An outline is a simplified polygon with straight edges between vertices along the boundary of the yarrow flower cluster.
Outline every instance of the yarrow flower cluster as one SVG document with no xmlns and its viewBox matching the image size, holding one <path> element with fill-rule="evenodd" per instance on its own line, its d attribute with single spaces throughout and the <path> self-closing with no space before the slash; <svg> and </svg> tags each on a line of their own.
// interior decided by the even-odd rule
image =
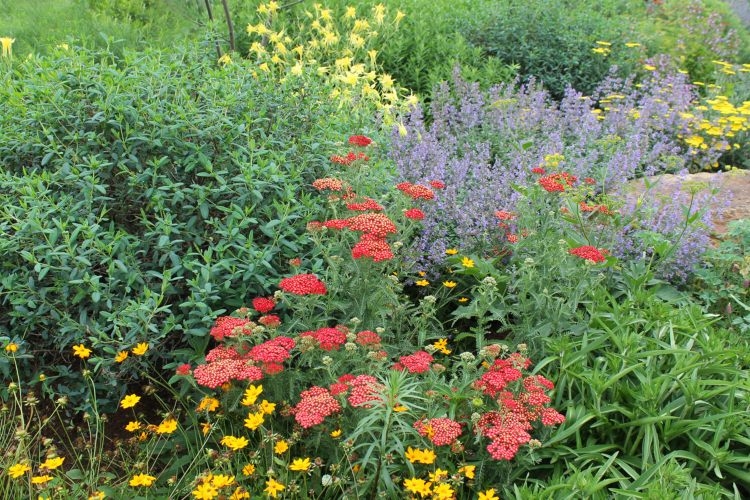
<svg viewBox="0 0 750 500">
<path fill-rule="evenodd" d="M 247 319 L 228 316 L 222 316 L 217 318 L 214 325 L 210 330 L 210 334 L 216 341 L 221 341 L 226 337 L 232 337 L 240 335 L 251 334 L 253 329 L 256 325 Z"/>
<path fill-rule="evenodd" d="M 606 261 L 606 250 L 602 250 L 592 246 L 581 246 L 569 250 L 570 254 L 584 259 L 591 262 L 598 263 Z"/>
<path fill-rule="evenodd" d="M 414 423 L 414 427 L 421 436 L 426 437 L 436 446 L 449 446 L 455 442 L 461 434 L 462 430 L 461 424 L 448 418 L 441 417 L 424 420 L 420 420 Z"/>
<path fill-rule="evenodd" d="M 300 336 L 303 337 L 307 336 L 316 340 L 320 348 L 325 351 L 338 350 L 347 340 L 345 332 L 337 328 L 324 327 L 314 331 L 303 332 Z"/>
<path fill-rule="evenodd" d="M 577 178 L 574 176 L 566 172 L 562 172 L 543 176 L 538 179 L 538 184 L 544 189 L 549 192 L 562 192 L 571 187 L 577 182 Z"/>
<path fill-rule="evenodd" d="M 432 200 L 435 196 L 434 192 L 426 186 L 419 184 L 413 184 L 409 182 L 403 182 L 396 185 L 396 188 L 401 191 L 409 197 L 416 200 L 417 199 Z M 442 182 L 438 185 L 444 185 Z"/>
<path fill-rule="evenodd" d="M 285 292 L 297 295 L 312 295 L 316 294 L 323 295 L 327 294 L 327 289 L 324 283 L 314 274 L 300 274 L 282 279 L 279 284 L 279 288 Z"/>
<path fill-rule="evenodd" d="M 434 360 L 433 356 L 425 351 L 418 351 L 409 355 L 401 356 L 398 361 L 393 367 L 394 370 L 406 370 L 411 373 L 423 373 L 430 370 L 431 364 Z"/>
<path fill-rule="evenodd" d="M 301 399 L 298 403 L 292 410 L 295 420 L 304 428 L 309 428 L 320 424 L 329 416 L 341 411 L 341 405 L 332 395 L 330 391 L 322 387 L 314 386 L 309 389 L 304 391 L 300 395 Z"/>
</svg>

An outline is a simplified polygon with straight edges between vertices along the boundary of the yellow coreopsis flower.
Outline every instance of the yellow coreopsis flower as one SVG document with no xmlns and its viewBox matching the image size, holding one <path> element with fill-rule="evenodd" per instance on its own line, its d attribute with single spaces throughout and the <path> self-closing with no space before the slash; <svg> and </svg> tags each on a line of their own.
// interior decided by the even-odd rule
<svg viewBox="0 0 750 500">
<path fill-rule="evenodd" d="M 469 479 L 473 479 L 475 476 L 475 472 L 476 466 L 472 465 L 467 465 L 460 468 L 459 468 L 458 472 L 464 475 L 465 477 Z"/>
<path fill-rule="evenodd" d="M 211 500 L 219 495 L 218 491 L 215 487 L 208 483 L 205 483 L 200 485 L 194 490 L 191 492 L 196 500 Z"/>
<path fill-rule="evenodd" d="M 246 447 L 249 443 L 248 439 L 244 437 L 237 437 L 228 435 L 223 437 L 220 442 L 222 444 L 226 446 L 234 451 L 240 450 Z"/>
<path fill-rule="evenodd" d="M 7 474 L 12 478 L 18 478 L 22 476 L 27 472 L 31 470 L 31 467 L 25 464 L 15 464 L 7 469 Z"/>
<path fill-rule="evenodd" d="M 475 264 L 473 260 L 467 257 L 463 257 L 461 263 L 463 267 L 468 268 L 472 268 L 476 265 Z"/>
<path fill-rule="evenodd" d="M 156 430 L 156 434 L 170 434 L 176 431 L 178 427 L 177 419 L 172 418 L 168 418 L 159 424 Z"/>
<path fill-rule="evenodd" d="M 500 498 L 495 495 L 495 490 L 496 489 L 492 488 L 482 492 L 480 492 L 477 500 L 500 500 Z"/>
<path fill-rule="evenodd" d="M 125 430 L 129 432 L 135 432 L 141 429 L 142 427 L 140 423 L 136 421 L 131 421 L 125 426 Z"/>
<path fill-rule="evenodd" d="M 240 487 L 237 487 L 229 498 L 229 500 L 235 500 L 250 499 L 251 497 L 249 492 Z"/>
<path fill-rule="evenodd" d="M 9 353 L 13 353 L 17 352 L 18 348 L 18 345 L 12 342 L 5 346 L 5 351 Z"/>
<path fill-rule="evenodd" d="M 149 347 L 148 343 L 144 342 L 140 343 L 138 343 L 131 351 L 134 355 L 138 356 L 142 356 L 143 355 L 148 351 Z"/>
<path fill-rule="evenodd" d="M 421 497 L 425 497 L 431 493 L 430 483 L 428 483 L 424 480 L 419 478 L 410 478 L 404 480 L 404 486 L 406 490 L 410 492 L 415 494 L 419 494 Z"/>
<path fill-rule="evenodd" d="M 106 497 L 106 493 L 105 493 L 101 491 L 96 491 L 96 492 L 89 496 L 88 500 L 104 500 Z"/>
<path fill-rule="evenodd" d="M 272 414 L 275 410 L 276 404 L 274 403 L 268 402 L 267 400 L 263 400 L 260 404 L 259 407 L 261 412 L 268 415 Z"/>
<path fill-rule="evenodd" d="M 137 395 L 133 394 L 124 397 L 119 406 L 124 409 L 132 408 L 140 401 L 141 397 Z"/>
<path fill-rule="evenodd" d="M 130 479 L 129 484 L 132 487 L 139 487 L 137 486 L 149 487 L 156 481 L 156 477 L 146 474 L 137 474 Z"/>
<path fill-rule="evenodd" d="M 88 358 L 91 354 L 91 350 L 82 344 L 77 345 L 73 346 L 73 349 L 74 355 L 82 359 L 84 359 Z"/>
<path fill-rule="evenodd" d="M 449 248 L 451 249 L 448 249 L 444 252 L 448 255 L 456 255 L 458 252 L 458 250 L 454 248 Z"/>
<path fill-rule="evenodd" d="M 52 476 L 48 475 L 43 475 L 41 476 L 32 476 L 31 480 L 32 484 L 44 484 L 52 480 L 53 478 Z"/>
<path fill-rule="evenodd" d="M 448 281 L 444 281 L 443 284 L 446 288 L 453 288 L 457 286 L 457 283 L 453 281 L 447 280 Z"/>
<path fill-rule="evenodd" d="M 288 442 L 284 440 L 280 440 L 275 443 L 274 448 L 274 452 L 277 454 L 282 454 L 286 452 L 289 448 Z"/>
<path fill-rule="evenodd" d="M 242 468 L 242 473 L 247 476 L 250 476 L 255 472 L 256 468 L 254 464 L 247 464 Z"/>
<path fill-rule="evenodd" d="M 12 57 L 12 46 L 15 41 L 15 38 L 5 37 L 0 37 L 0 44 L 2 47 L 2 57 Z"/>
<path fill-rule="evenodd" d="M 330 431 L 330 436 L 335 439 L 339 438 L 342 434 L 342 430 L 341 429 L 337 429 L 331 432 Z"/>
<path fill-rule="evenodd" d="M 285 486 L 274 479 L 272 477 L 266 481 L 266 488 L 263 490 L 272 498 L 276 498 L 279 492 L 283 491 L 285 488 Z"/>
<path fill-rule="evenodd" d="M 211 412 L 216 411 L 220 405 L 220 403 L 218 399 L 212 397 L 206 396 L 200 402 L 195 411 L 204 411 Z"/>
<path fill-rule="evenodd" d="M 258 386 L 253 385 L 249 385 L 246 389 L 244 393 L 244 397 L 241 403 L 242 405 L 247 406 L 253 405 L 256 401 L 258 396 L 264 391 L 262 385 Z"/>
<path fill-rule="evenodd" d="M 262 411 L 257 413 L 249 413 L 247 417 L 244 422 L 244 426 L 251 430 L 255 430 L 263 424 L 264 420 L 264 414 Z"/>
<path fill-rule="evenodd" d="M 64 461 L 64 457 L 55 457 L 53 458 L 49 458 L 39 466 L 41 468 L 49 470 L 53 470 L 56 469 L 62 465 Z"/>
<path fill-rule="evenodd" d="M 455 492 L 451 486 L 447 483 L 443 482 L 433 487 L 432 492 L 432 500 L 452 500 L 455 496 Z"/>
<path fill-rule="evenodd" d="M 311 467 L 311 462 L 310 458 L 298 458 L 294 459 L 291 465 L 289 465 L 289 470 L 299 472 L 305 472 Z"/>
<path fill-rule="evenodd" d="M 211 483 L 214 487 L 218 488 L 222 488 L 224 487 L 233 485 L 235 482 L 235 476 L 232 476 L 220 474 L 221 475 L 213 475 L 211 478 Z"/>
<path fill-rule="evenodd" d="M 425 287 L 423 286 L 427 286 L 431 283 L 426 279 L 423 279 L 415 282 L 415 285 Z"/>
<path fill-rule="evenodd" d="M 116 355 L 114 359 L 116 363 L 121 363 L 127 358 L 129 354 L 128 351 L 119 351 Z"/>
</svg>

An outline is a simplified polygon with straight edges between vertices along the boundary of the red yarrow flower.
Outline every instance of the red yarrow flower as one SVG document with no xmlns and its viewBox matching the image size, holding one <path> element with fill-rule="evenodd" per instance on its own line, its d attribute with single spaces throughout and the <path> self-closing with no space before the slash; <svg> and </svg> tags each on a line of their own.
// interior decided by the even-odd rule
<svg viewBox="0 0 750 500">
<path fill-rule="evenodd" d="M 183 363 L 177 367 L 175 371 L 176 375 L 184 376 L 189 375 L 190 375 L 192 371 L 191 369 L 191 365 L 187 363 Z"/>
<path fill-rule="evenodd" d="M 253 307 L 258 313 L 265 314 L 271 311 L 275 307 L 276 303 L 272 298 L 261 297 L 257 297 L 252 300 Z"/>
<path fill-rule="evenodd" d="M 368 258 L 372 258 L 375 263 L 392 259 L 394 255 L 390 246 L 387 241 L 383 238 L 364 233 L 352 249 L 352 257 L 355 259 Z"/>
<path fill-rule="evenodd" d="M 313 338 L 317 341 L 320 348 L 326 351 L 338 350 L 346 341 L 346 334 L 337 328 L 324 327 L 314 331 L 303 332 L 300 336 L 308 336 Z"/>
<path fill-rule="evenodd" d="M 403 182 L 396 185 L 396 188 L 401 191 L 408 196 L 413 199 L 421 199 L 430 200 L 434 199 L 434 193 L 429 187 L 417 184 L 413 184 L 408 182 Z"/>
<path fill-rule="evenodd" d="M 446 186 L 444 182 L 439 180 L 433 180 L 429 182 L 430 186 L 434 188 L 435 189 L 445 189 Z"/>
<path fill-rule="evenodd" d="M 539 185 L 548 192 L 562 192 L 566 190 L 566 188 L 572 187 L 577 180 L 577 178 L 566 172 L 562 172 L 541 177 L 538 180 Z"/>
<path fill-rule="evenodd" d="M 280 316 L 272 314 L 262 316 L 258 319 L 258 323 L 265 326 L 269 328 L 278 328 L 281 324 Z"/>
<path fill-rule="evenodd" d="M 210 330 L 210 334 L 216 341 L 222 341 L 226 337 L 232 337 L 241 334 L 250 334 L 253 326 L 252 322 L 246 319 L 227 316 L 222 316 L 217 318 L 214 325 Z"/>
<path fill-rule="evenodd" d="M 436 446 L 452 445 L 460 435 L 462 431 L 461 424 L 448 418 L 441 417 L 418 421 L 414 423 L 414 427 L 421 436 L 426 437 Z"/>
<path fill-rule="evenodd" d="M 352 145 L 362 147 L 367 147 L 372 143 L 372 139 L 363 135 L 354 135 L 349 137 L 348 142 Z"/>
<path fill-rule="evenodd" d="M 232 380 L 247 381 L 255 381 L 263 379 L 263 373 L 259 367 L 251 365 L 247 360 L 237 359 L 224 359 L 197 366 L 193 372 L 193 376 L 198 384 L 213 389 L 232 381 Z"/>
<path fill-rule="evenodd" d="M 384 207 L 371 198 L 365 197 L 363 201 L 359 202 L 355 202 L 347 203 L 346 206 L 347 209 L 353 211 L 360 211 L 364 212 L 367 211 L 383 211 Z"/>
<path fill-rule="evenodd" d="M 327 289 L 324 283 L 314 274 L 300 274 L 282 279 L 279 284 L 279 288 L 285 292 L 297 295 L 312 295 L 316 294 L 323 295 L 327 294 Z"/>
<path fill-rule="evenodd" d="M 582 246 L 568 250 L 570 254 L 584 259 L 595 263 L 604 262 L 606 259 L 605 254 L 608 253 L 606 250 L 600 250 L 595 247 L 591 246 Z"/>
<path fill-rule="evenodd" d="M 387 215 L 380 213 L 363 213 L 347 219 L 347 227 L 352 230 L 365 233 L 374 236 L 383 238 L 389 234 L 394 234 L 398 231 L 396 225 L 389 219 Z"/>
<path fill-rule="evenodd" d="M 405 217 L 414 220 L 422 220 L 426 217 L 423 211 L 417 208 L 413 208 L 406 210 L 404 213 Z"/>
<path fill-rule="evenodd" d="M 321 191 L 325 190 L 334 191 L 341 191 L 343 188 L 343 184 L 340 180 L 333 178 L 323 178 L 319 179 L 316 179 L 312 184 L 317 190 Z"/>
<path fill-rule="evenodd" d="M 309 389 L 304 391 L 300 394 L 301 400 L 292 410 L 296 421 L 305 429 L 318 425 L 324 422 L 325 418 L 331 415 L 341 411 L 341 405 L 326 388 L 314 386 Z"/>
<path fill-rule="evenodd" d="M 393 368 L 395 370 L 401 370 L 405 369 L 411 373 L 423 373 L 429 371 L 431 364 L 434 360 L 433 356 L 425 351 L 418 351 L 410 355 L 401 356 Z"/>
</svg>

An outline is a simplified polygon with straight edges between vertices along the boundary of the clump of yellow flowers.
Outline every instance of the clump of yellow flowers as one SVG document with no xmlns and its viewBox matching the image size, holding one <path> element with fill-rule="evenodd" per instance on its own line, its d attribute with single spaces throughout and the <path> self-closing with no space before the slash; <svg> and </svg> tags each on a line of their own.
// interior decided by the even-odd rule
<svg viewBox="0 0 750 500">
<path fill-rule="evenodd" d="M 305 12 L 306 17 L 301 24 L 293 30 L 279 19 L 279 3 L 272 0 L 257 7 L 257 23 L 246 26 L 251 39 L 249 58 L 255 64 L 254 76 L 275 78 L 282 83 L 290 79 L 298 79 L 301 83 L 308 79 L 324 79 L 330 89 L 330 98 L 338 101 L 341 107 L 359 103 L 372 105 L 382 113 L 386 125 L 392 124 L 399 111 L 407 109 L 418 102 L 417 98 L 398 86 L 391 76 L 382 72 L 378 60 L 377 45 L 390 33 L 397 29 L 405 14 L 399 11 L 391 15 L 381 3 L 360 12 L 356 6 L 347 6 L 343 12 L 336 12 L 317 3 L 313 5 L 313 10 Z"/>
</svg>

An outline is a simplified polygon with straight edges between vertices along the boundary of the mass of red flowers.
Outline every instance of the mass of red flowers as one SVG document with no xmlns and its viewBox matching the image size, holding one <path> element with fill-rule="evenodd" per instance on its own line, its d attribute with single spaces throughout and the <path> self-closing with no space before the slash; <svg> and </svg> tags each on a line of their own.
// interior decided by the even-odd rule
<svg viewBox="0 0 750 500">
<path fill-rule="evenodd" d="M 423 373 L 429 371 L 432 363 L 434 359 L 433 356 L 425 351 L 418 351 L 409 355 L 401 356 L 398 361 L 393 367 L 394 370 L 406 370 L 411 373 Z"/>
<path fill-rule="evenodd" d="M 297 405 L 292 409 L 295 419 L 302 427 L 306 429 L 322 423 L 329 416 L 341 411 L 341 405 L 326 388 L 314 386 L 309 389 L 304 391 L 300 395 L 301 399 Z"/>
<path fill-rule="evenodd" d="M 369 161 L 369 157 L 362 152 L 348 152 L 346 156 L 335 155 L 331 156 L 330 160 L 334 163 L 346 166 L 353 164 L 357 160 Z"/>
<path fill-rule="evenodd" d="M 297 295 L 312 295 L 316 294 L 323 295 L 327 294 L 327 289 L 324 283 L 314 274 L 300 274 L 282 279 L 279 284 L 279 288 L 285 292 Z"/>
<path fill-rule="evenodd" d="M 562 192 L 571 187 L 577 182 L 577 178 L 569 173 L 564 172 L 547 175 L 539 178 L 538 181 L 539 185 L 548 192 Z"/>
<path fill-rule="evenodd" d="M 396 185 L 396 188 L 401 191 L 408 196 L 413 199 L 419 199 L 430 200 L 434 199 L 434 193 L 429 187 L 422 185 L 418 184 L 414 184 L 407 182 L 403 182 Z"/>
<path fill-rule="evenodd" d="M 271 311 L 275 307 L 276 303 L 272 298 L 257 297 L 252 300 L 253 308 L 261 314 L 265 314 Z"/>
<path fill-rule="evenodd" d="M 336 328 L 324 327 L 317 330 L 304 332 L 299 335 L 302 336 L 306 336 L 315 339 L 321 349 L 327 351 L 338 350 L 346 341 L 346 333 L 340 329 Z"/>
<path fill-rule="evenodd" d="M 372 143 L 372 139 L 366 136 L 362 135 L 351 135 L 348 140 L 349 144 L 356 146 L 363 147 L 367 147 Z"/>
<path fill-rule="evenodd" d="M 321 191 L 325 190 L 336 191 L 341 191 L 343 188 L 343 181 L 333 178 L 320 178 L 313 181 L 312 186 Z"/>
<path fill-rule="evenodd" d="M 365 197 L 362 201 L 346 203 L 346 209 L 353 211 L 383 211 L 384 207 L 371 198 Z"/>
<path fill-rule="evenodd" d="M 414 427 L 421 436 L 426 437 L 436 446 L 452 445 L 461 434 L 462 430 L 461 424 L 448 418 L 441 417 L 424 420 L 419 420 L 414 423 Z"/>
<path fill-rule="evenodd" d="M 256 325 L 247 319 L 228 316 L 222 316 L 217 318 L 214 325 L 210 330 L 210 334 L 216 341 L 222 341 L 226 337 L 233 337 L 239 335 L 250 334 L 252 330 Z"/>
<path fill-rule="evenodd" d="M 354 259 L 368 258 L 372 258 L 375 263 L 392 259 L 394 255 L 390 246 L 387 241 L 383 238 L 364 233 L 353 247 L 351 252 Z"/>
<path fill-rule="evenodd" d="M 404 214 L 405 217 L 414 220 L 422 220 L 426 217 L 423 211 L 417 208 L 412 208 L 405 211 Z"/>
<path fill-rule="evenodd" d="M 569 250 L 570 254 L 584 259 L 595 263 L 604 262 L 606 259 L 606 255 L 607 251 L 598 249 L 592 246 L 581 246 Z"/>
</svg>

